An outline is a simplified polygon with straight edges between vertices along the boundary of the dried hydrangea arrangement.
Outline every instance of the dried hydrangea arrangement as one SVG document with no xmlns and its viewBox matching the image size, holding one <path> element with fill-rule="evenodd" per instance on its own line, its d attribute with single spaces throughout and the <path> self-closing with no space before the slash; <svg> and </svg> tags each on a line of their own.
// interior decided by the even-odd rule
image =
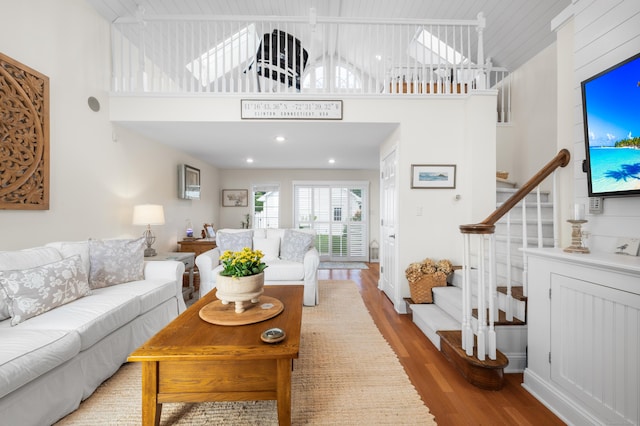
<svg viewBox="0 0 640 426">
<path fill-rule="evenodd" d="M 419 281 L 424 275 L 435 275 L 445 278 L 453 271 L 453 265 L 449 260 L 443 259 L 438 261 L 428 258 L 422 260 L 424 261 L 411 263 L 405 271 L 406 278 L 411 283 Z"/>
</svg>

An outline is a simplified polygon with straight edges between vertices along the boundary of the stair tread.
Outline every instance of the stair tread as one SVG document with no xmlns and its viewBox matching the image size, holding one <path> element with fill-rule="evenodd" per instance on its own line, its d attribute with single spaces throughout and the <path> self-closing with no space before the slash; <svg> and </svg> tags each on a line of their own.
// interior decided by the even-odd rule
<svg viewBox="0 0 640 426">
<path fill-rule="evenodd" d="M 511 288 L 512 296 L 514 299 L 525 302 L 529 299 L 523 294 L 523 287 L 521 286 L 513 286 Z M 497 286 L 497 291 L 506 295 L 507 293 L 507 287 L 505 286 Z"/>
<path fill-rule="evenodd" d="M 415 304 L 411 305 L 412 315 L 421 319 L 430 326 L 429 327 L 435 331 L 442 330 L 461 330 L 461 324 L 455 319 L 435 304 Z"/>
<path fill-rule="evenodd" d="M 509 363 L 508 358 L 501 352 L 497 350 L 496 353 L 496 360 L 492 360 L 487 357 L 484 361 L 477 358 L 477 345 L 474 343 L 474 352 L 473 357 L 467 356 L 465 351 L 462 348 L 462 342 L 461 331 L 450 330 L 452 331 L 438 331 L 438 335 L 450 345 L 460 357 L 465 359 L 466 362 L 477 367 L 492 369 L 504 369 Z"/>
<path fill-rule="evenodd" d="M 523 321 L 514 317 L 513 321 L 508 321 L 506 318 L 506 313 L 500 309 L 498 312 L 498 319 L 494 323 L 495 326 L 518 325 L 526 325 L 526 322 Z M 478 311 L 475 307 L 472 311 L 472 317 L 478 319 Z M 488 318 L 488 311 L 485 317 Z"/>
</svg>

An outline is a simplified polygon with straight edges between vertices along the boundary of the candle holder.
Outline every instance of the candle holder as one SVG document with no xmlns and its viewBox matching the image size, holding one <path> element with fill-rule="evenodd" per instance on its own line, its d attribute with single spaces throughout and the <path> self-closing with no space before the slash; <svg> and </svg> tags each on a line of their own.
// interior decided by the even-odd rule
<svg viewBox="0 0 640 426">
<path fill-rule="evenodd" d="M 571 224 L 572 230 L 571 238 L 572 238 L 570 246 L 564 249 L 565 252 L 578 253 L 590 253 L 590 250 L 586 247 L 584 247 L 582 239 L 582 224 L 587 223 L 587 220 L 577 220 L 571 219 L 566 221 Z"/>
</svg>

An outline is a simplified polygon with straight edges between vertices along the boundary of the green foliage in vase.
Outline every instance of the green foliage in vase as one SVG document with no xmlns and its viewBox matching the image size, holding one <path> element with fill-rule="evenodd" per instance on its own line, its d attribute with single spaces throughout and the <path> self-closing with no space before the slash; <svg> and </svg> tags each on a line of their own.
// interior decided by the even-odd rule
<svg viewBox="0 0 640 426">
<path fill-rule="evenodd" d="M 253 250 L 247 247 L 246 246 L 243 250 L 234 252 L 230 250 L 225 251 L 220 258 L 223 268 L 223 270 L 219 273 L 224 276 L 229 276 L 238 278 L 241 277 L 255 275 L 263 272 L 267 265 L 261 261 L 263 257 L 263 253 L 259 250 Z"/>
</svg>

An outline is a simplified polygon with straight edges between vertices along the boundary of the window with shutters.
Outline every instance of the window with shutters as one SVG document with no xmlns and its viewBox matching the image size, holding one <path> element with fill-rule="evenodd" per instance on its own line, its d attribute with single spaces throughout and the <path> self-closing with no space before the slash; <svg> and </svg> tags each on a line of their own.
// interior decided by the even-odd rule
<svg viewBox="0 0 640 426">
<path fill-rule="evenodd" d="M 294 224 L 296 228 L 306 228 L 315 229 L 317 234 L 316 245 L 322 259 L 328 260 L 351 261 L 368 261 L 368 182 L 294 182 Z"/>
</svg>

